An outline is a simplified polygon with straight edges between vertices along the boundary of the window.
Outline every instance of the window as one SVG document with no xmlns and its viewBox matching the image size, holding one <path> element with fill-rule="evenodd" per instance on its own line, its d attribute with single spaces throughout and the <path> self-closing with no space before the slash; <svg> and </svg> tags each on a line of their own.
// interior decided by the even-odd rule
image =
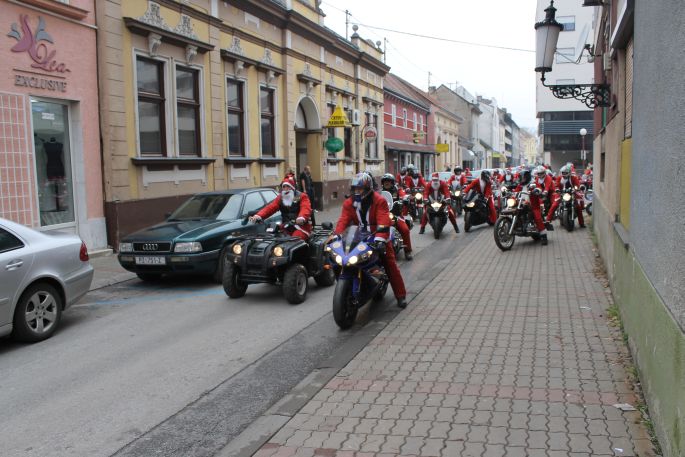
<svg viewBox="0 0 685 457">
<path fill-rule="evenodd" d="M 263 87 L 260 90 L 261 131 L 261 156 L 276 157 L 275 142 L 275 131 L 274 126 L 275 122 L 274 99 L 274 91 L 275 90 Z"/>
<path fill-rule="evenodd" d="M 259 192 L 253 192 L 246 195 L 245 202 L 243 207 L 242 216 L 243 217 L 247 216 L 249 212 L 258 210 L 264 206 L 264 201 Z"/>
<path fill-rule="evenodd" d="M 557 48 L 556 53 L 556 63 L 560 64 L 569 63 L 575 63 L 575 52 L 574 48 Z"/>
<path fill-rule="evenodd" d="M 345 159 L 353 159 L 353 141 L 352 128 L 344 128 L 344 143 Z"/>
<path fill-rule="evenodd" d="M 197 156 L 201 155 L 201 141 L 199 87 L 199 71 L 183 67 L 176 67 L 176 92 L 178 135 L 178 151 L 179 155 L 188 155 Z"/>
<path fill-rule="evenodd" d="M 563 32 L 571 31 L 575 31 L 575 16 L 560 16 L 556 18 L 557 22 L 561 23 L 563 26 Z"/>
<path fill-rule="evenodd" d="M 24 243 L 15 236 L 4 229 L 0 228 L 0 253 L 6 252 L 18 249 L 24 247 Z"/>
<path fill-rule="evenodd" d="M 413 130 L 418 130 L 417 125 L 417 113 L 413 113 Z"/>
<path fill-rule="evenodd" d="M 403 109 L 403 127 L 406 128 L 407 128 L 407 119 L 408 115 L 407 114 L 407 110 L 405 109 Z"/>
<path fill-rule="evenodd" d="M 423 115 L 420 115 L 419 117 L 420 121 L 420 125 L 419 123 L 420 129 L 418 130 L 423 131 L 424 121 Z"/>
<path fill-rule="evenodd" d="M 393 104 L 391 107 L 392 119 L 392 125 L 395 126 L 397 125 L 397 118 L 396 105 Z"/>
<path fill-rule="evenodd" d="M 166 135 L 165 110 L 164 63 L 141 57 L 137 57 L 136 61 L 138 104 L 138 122 L 140 155 L 151 155 L 166 156 Z"/>
<path fill-rule="evenodd" d="M 245 141 L 244 122 L 245 110 L 244 112 L 243 82 L 229 79 L 227 82 L 227 102 L 228 144 L 228 148 L 229 156 L 245 156 Z"/>
</svg>

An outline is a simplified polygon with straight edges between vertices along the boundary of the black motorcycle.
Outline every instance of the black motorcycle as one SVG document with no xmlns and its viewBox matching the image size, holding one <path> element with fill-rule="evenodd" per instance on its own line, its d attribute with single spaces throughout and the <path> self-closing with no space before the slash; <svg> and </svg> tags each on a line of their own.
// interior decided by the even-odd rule
<svg viewBox="0 0 685 457">
<path fill-rule="evenodd" d="M 415 220 L 419 220 L 422 218 L 424 210 L 423 192 L 423 188 L 412 188 L 408 191 L 409 197 L 409 215 Z"/>
<path fill-rule="evenodd" d="M 457 187 L 449 189 L 452 195 L 451 200 L 451 205 L 456 215 L 461 215 L 463 211 L 463 207 L 462 188 L 461 186 L 457 186 Z"/>
<path fill-rule="evenodd" d="M 492 225 L 489 221 L 488 203 L 486 198 L 480 193 L 471 191 L 464 199 L 464 228 L 466 232 L 469 232 L 472 227 L 486 223 Z"/>
<path fill-rule="evenodd" d="M 561 200 L 557 210 L 557 215 L 559 218 L 561 226 L 570 232 L 574 230 L 576 215 L 575 201 L 576 197 L 575 194 L 577 189 L 571 188 L 564 189 L 555 191 L 560 195 Z"/>
<path fill-rule="evenodd" d="M 494 231 L 494 237 L 496 245 L 503 251 L 509 250 L 513 247 L 516 236 L 521 236 L 530 237 L 535 240 L 540 240 L 541 236 L 535 224 L 534 217 L 531 209 L 529 196 L 532 194 L 539 195 L 540 189 L 534 189 L 529 192 L 522 191 L 515 193 L 507 193 L 506 205 L 503 209 L 495 224 Z"/>
<path fill-rule="evenodd" d="M 429 199 L 427 206 L 427 214 L 429 223 L 433 231 L 435 240 L 439 239 L 448 218 L 448 208 L 446 200 L 441 196 L 437 201 L 431 196 Z"/>
</svg>

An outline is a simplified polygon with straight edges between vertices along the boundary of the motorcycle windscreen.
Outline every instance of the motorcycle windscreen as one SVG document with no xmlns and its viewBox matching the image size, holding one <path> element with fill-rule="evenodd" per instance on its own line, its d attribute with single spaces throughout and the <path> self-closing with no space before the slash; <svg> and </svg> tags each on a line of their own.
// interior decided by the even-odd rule
<svg viewBox="0 0 685 457">
<path fill-rule="evenodd" d="M 344 244 L 345 252 L 348 253 L 355 246 L 360 242 L 365 239 L 370 235 L 368 232 L 362 230 L 362 227 L 355 225 L 351 225 L 343 232 L 341 237 Z"/>
</svg>

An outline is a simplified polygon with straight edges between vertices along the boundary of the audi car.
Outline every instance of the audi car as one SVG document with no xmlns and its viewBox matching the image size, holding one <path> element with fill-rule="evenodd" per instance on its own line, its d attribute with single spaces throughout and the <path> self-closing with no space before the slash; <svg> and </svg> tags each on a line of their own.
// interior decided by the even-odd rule
<svg viewBox="0 0 685 457">
<path fill-rule="evenodd" d="M 221 282 L 223 250 L 232 239 L 238 236 L 265 230 L 266 224 L 251 224 L 246 219 L 278 196 L 273 189 L 259 188 L 255 189 L 221 191 L 196 194 L 186 201 L 163 222 L 123 237 L 118 248 L 118 259 L 123 268 L 134 273 L 143 281 L 156 281 L 164 275 L 210 275 L 216 282 Z M 266 222 L 275 222 L 280 220 L 280 215 L 276 214 Z"/>
</svg>

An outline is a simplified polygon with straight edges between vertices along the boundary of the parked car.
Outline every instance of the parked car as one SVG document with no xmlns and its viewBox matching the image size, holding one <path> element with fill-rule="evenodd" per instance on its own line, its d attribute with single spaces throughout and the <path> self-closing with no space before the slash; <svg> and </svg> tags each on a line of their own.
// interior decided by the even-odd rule
<svg viewBox="0 0 685 457">
<path fill-rule="evenodd" d="M 123 268 L 137 274 L 140 279 L 147 281 L 159 280 L 164 274 L 178 274 L 211 275 L 216 282 L 221 283 L 223 272 L 222 265 L 223 249 L 238 236 L 265 230 L 266 224 L 246 224 L 246 217 L 277 197 L 274 189 L 258 188 L 242 190 L 229 190 L 196 194 L 186 201 L 163 222 L 123 237 L 119 245 L 118 259 Z M 267 221 L 280 221 L 280 215 L 275 215 Z"/>
<path fill-rule="evenodd" d="M 10 334 L 17 340 L 28 342 L 35 342 L 50 338 L 58 328 L 63 311 L 75 303 L 88 292 L 93 276 L 93 269 L 89 262 L 88 252 L 85 243 L 76 235 L 60 233 L 43 233 L 13 222 L 0 218 L 0 310 L 0 337 Z"/>
<path fill-rule="evenodd" d="M 438 172 L 439 176 L 439 179 L 445 182 L 446 184 L 448 180 L 449 180 L 453 173 L 452 172 L 445 171 L 441 172 Z"/>
</svg>

